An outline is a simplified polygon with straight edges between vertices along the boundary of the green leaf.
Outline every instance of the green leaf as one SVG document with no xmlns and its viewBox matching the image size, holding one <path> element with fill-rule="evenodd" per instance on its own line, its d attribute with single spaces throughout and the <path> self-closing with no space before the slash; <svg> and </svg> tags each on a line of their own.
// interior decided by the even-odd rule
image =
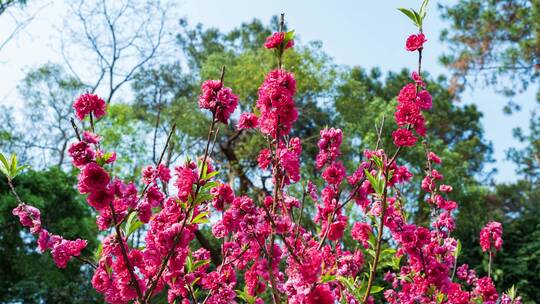
<svg viewBox="0 0 540 304">
<path fill-rule="evenodd" d="M 321 278 L 321 282 L 324 283 L 333 281 L 337 278 L 336 277 L 335 275 L 331 275 L 327 273 L 328 274 L 323 275 Z"/>
<path fill-rule="evenodd" d="M 205 265 L 210 263 L 210 260 L 200 260 L 196 262 L 192 265 L 192 271 L 194 271 L 198 268 Z"/>
<path fill-rule="evenodd" d="M 125 231 L 127 235 L 128 233 L 128 232 L 131 228 L 132 223 L 134 219 L 137 214 L 136 212 L 131 212 L 128 217 L 126 221 L 125 227 Z"/>
<path fill-rule="evenodd" d="M 457 244 L 456 249 L 454 255 L 454 256 L 456 259 L 459 255 L 461 251 L 462 245 L 461 246 L 461 241 L 459 240 L 457 240 Z"/>
<path fill-rule="evenodd" d="M 10 173 L 11 178 L 14 178 L 14 173 L 16 172 L 17 164 L 17 158 L 15 154 L 12 154 L 11 159 Z"/>
<path fill-rule="evenodd" d="M 286 45 L 289 41 L 290 41 L 294 39 L 294 34 L 295 36 L 294 32 L 296 31 L 292 30 L 287 32 L 286 32 L 284 36 L 284 41 L 283 43 L 285 47 Z"/>
<path fill-rule="evenodd" d="M 208 212 L 201 212 L 191 220 L 191 223 L 194 224 L 208 223 L 209 221 L 208 217 L 206 216 L 210 213 Z"/>
<path fill-rule="evenodd" d="M 366 169 L 364 169 L 364 170 L 366 177 L 374 189 L 379 195 L 380 193 L 381 195 L 382 191 L 379 191 L 379 181 Z"/>
<path fill-rule="evenodd" d="M 134 232 L 144 225 L 144 223 L 138 220 L 137 221 L 133 223 L 130 227 L 131 228 L 127 231 L 127 235 L 126 238 L 128 237 Z"/>
<path fill-rule="evenodd" d="M 421 18 L 422 21 L 424 19 L 426 15 L 426 11 L 427 5 L 429 1 L 430 0 L 424 0 L 422 3 L 421 8 L 420 6 L 419 14 Z"/>
<path fill-rule="evenodd" d="M 419 13 L 414 10 L 412 10 L 414 14 L 417 21 L 417 25 L 421 30 L 422 26 L 422 20 L 423 22 L 422 18 Z"/>
<path fill-rule="evenodd" d="M 102 251 L 103 251 L 103 243 L 100 243 L 94 254 L 95 259 L 98 260 L 100 259 Z"/>
<path fill-rule="evenodd" d="M 370 293 L 371 294 L 375 294 L 380 292 L 384 290 L 384 287 L 380 286 L 372 286 Z"/>
<path fill-rule="evenodd" d="M 1 172 L 9 179 L 11 179 L 11 175 L 9 171 L 10 166 L 9 165 L 5 157 L 1 152 L 0 154 L 0 163 L 1 161 L 0 168 L 0 172 Z"/>
<path fill-rule="evenodd" d="M 218 173 L 219 175 L 219 171 L 214 171 L 209 173 L 202 179 L 204 180 L 208 180 L 213 177 L 217 175 Z"/>
<path fill-rule="evenodd" d="M 402 12 L 404 14 L 412 21 L 415 26 L 419 27 L 420 25 L 418 21 L 416 16 L 413 11 L 408 9 L 402 8 L 398 8 L 398 10 Z"/>
</svg>

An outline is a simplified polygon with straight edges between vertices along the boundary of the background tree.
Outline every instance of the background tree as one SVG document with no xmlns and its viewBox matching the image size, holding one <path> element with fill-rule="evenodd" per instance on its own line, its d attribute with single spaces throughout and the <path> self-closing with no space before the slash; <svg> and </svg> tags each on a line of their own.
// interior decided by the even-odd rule
<svg viewBox="0 0 540 304">
<path fill-rule="evenodd" d="M 450 22 L 450 28 L 442 33 L 442 40 L 449 45 L 449 52 L 440 60 L 454 72 L 452 88 L 457 89 L 467 83 L 469 76 L 481 76 L 485 83 L 493 86 L 501 92 L 510 95 L 526 89 L 530 84 L 538 85 L 537 81 L 540 74 L 540 3 L 535 0 L 520 0 L 516 1 L 500 0 L 460 0 L 456 5 L 441 6 L 442 17 Z"/>
</svg>

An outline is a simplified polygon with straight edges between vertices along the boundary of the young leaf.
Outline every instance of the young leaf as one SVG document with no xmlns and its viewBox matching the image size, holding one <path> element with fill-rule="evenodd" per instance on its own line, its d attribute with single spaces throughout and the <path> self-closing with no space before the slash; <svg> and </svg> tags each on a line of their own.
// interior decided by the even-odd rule
<svg viewBox="0 0 540 304">
<path fill-rule="evenodd" d="M 209 212 L 201 212 L 191 220 L 191 223 L 194 224 L 208 223 L 209 221 L 207 217 L 207 214 L 208 216 Z"/>
<path fill-rule="evenodd" d="M 424 19 L 426 15 L 426 11 L 427 5 L 429 1 L 430 0 L 424 0 L 422 3 L 421 8 L 420 6 L 419 14 L 421 18 L 422 21 Z"/>
<path fill-rule="evenodd" d="M 283 42 L 284 46 L 290 41 L 294 39 L 294 30 L 292 30 L 287 32 L 286 32 L 284 36 L 284 40 Z"/>
<path fill-rule="evenodd" d="M 384 287 L 380 286 L 372 286 L 370 294 L 375 294 L 380 292 L 384 290 Z"/>
<path fill-rule="evenodd" d="M 415 26 L 419 27 L 419 23 L 417 18 L 415 14 L 411 10 L 403 8 L 398 8 L 398 10 L 402 12 L 404 14 L 412 21 Z"/>
</svg>

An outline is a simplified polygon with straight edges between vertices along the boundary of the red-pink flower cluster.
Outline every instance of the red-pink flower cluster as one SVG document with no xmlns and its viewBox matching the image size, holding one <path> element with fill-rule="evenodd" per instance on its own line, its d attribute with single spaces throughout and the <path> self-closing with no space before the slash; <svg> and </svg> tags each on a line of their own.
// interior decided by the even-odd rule
<svg viewBox="0 0 540 304">
<path fill-rule="evenodd" d="M 22 225 L 30 228 L 31 233 L 38 236 L 37 245 L 38 243 L 38 250 L 43 253 L 47 250 L 51 250 L 51 255 L 58 268 L 65 268 L 69 260 L 73 257 L 78 257 L 83 249 L 87 246 L 87 241 L 79 239 L 73 240 L 67 240 L 58 235 L 50 234 L 47 230 L 42 227 L 41 222 L 40 211 L 36 208 L 26 204 L 22 203 L 12 210 L 13 215 L 18 216 Z"/>
<path fill-rule="evenodd" d="M 238 119 L 237 129 L 241 130 L 246 129 L 252 129 L 257 127 L 258 125 L 258 117 L 253 113 L 245 112 L 240 115 L 239 121 Z"/>
<path fill-rule="evenodd" d="M 81 121 L 87 116 L 91 114 L 96 118 L 102 117 L 106 112 L 106 105 L 104 100 L 97 95 L 89 93 L 86 93 L 79 96 L 76 100 L 73 105 L 76 115 Z"/>
<path fill-rule="evenodd" d="M 286 44 L 284 46 L 285 37 L 286 33 L 284 32 L 277 32 L 272 35 L 268 37 L 267 38 L 265 44 L 264 43 L 265 48 L 270 49 L 279 49 L 281 48 L 286 49 L 290 48 L 294 46 L 294 40 L 288 40 Z"/>
<path fill-rule="evenodd" d="M 399 147 L 404 146 L 414 146 L 417 140 L 416 136 L 410 131 L 413 129 L 421 136 L 425 136 L 426 129 L 425 126 L 425 119 L 422 113 L 422 110 L 429 110 L 432 106 L 432 98 L 428 91 L 424 89 L 424 83 L 421 78 L 417 73 L 413 73 L 412 77 L 415 83 L 410 83 L 404 86 L 400 91 L 397 97 L 398 104 L 394 115 L 396 122 L 400 128 L 392 133 L 395 145 Z"/>
<path fill-rule="evenodd" d="M 423 48 L 423 45 L 427 40 L 422 32 L 418 34 L 413 34 L 408 37 L 406 41 L 406 49 L 409 51 L 414 51 L 419 50 Z"/>
<path fill-rule="evenodd" d="M 493 249 L 498 252 L 501 248 L 503 243 L 502 237 L 503 229 L 501 223 L 494 221 L 490 221 L 486 226 L 481 229 L 480 234 L 480 245 L 483 252 L 489 251 Z"/>
<path fill-rule="evenodd" d="M 231 88 L 223 87 L 223 82 L 216 80 L 206 80 L 201 87 L 202 93 L 199 97 L 199 108 L 210 110 L 216 119 L 221 122 L 226 123 L 238 105 L 238 97 L 234 94 L 232 92 Z"/>
<path fill-rule="evenodd" d="M 261 113 L 258 121 L 260 130 L 263 134 L 271 136 L 275 138 L 287 135 L 291 129 L 298 116 L 293 97 L 296 91 L 296 81 L 293 75 L 285 70 L 277 69 L 267 74 L 266 78 L 258 91 L 258 99 L 256 104 Z"/>
</svg>

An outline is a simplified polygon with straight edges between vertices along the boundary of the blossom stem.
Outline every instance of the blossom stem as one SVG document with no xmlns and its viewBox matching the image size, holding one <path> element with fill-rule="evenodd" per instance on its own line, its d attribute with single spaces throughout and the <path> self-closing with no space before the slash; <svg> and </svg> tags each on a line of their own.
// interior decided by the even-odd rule
<svg viewBox="0 0 540 304">
<path fill-rule="evenodd" d="M 112 203 L 110 203 L 109 206 L 112 214 L 113 224 L 115 228 L 118 242 L 121 249 L 122 255 L 127 268 L 131 278 L 131 282 L 137 293 L 139 301 L 144 304 L 144 297 L 138 282 L 133 268 L 129 259 L 127 251 L 124 245 L 124 239 L 122 234 L 122 230 L 120 228 L 117 224 L 116 213 L 114 207 Z"/>
<path fill-rule="evenodd" d="M 490 247 L 489 252 L 489 257 L 488 272 L 488 277 L 491 278 L 491 274 L 492 260 L 492 254 L 493 256 L 492 251 Z"/>
<path fill-rule="evenodd" d="M 82 140 L 80 134 L 78 127 L 75 122 L 75 121 L 71 116 L 70 121 L 73 129 L 74 129 L 77 139 L 80 141 Z"/>
<path fill-rule="evenodd" d="M 378 231 L 377 240 L 374 259 L 373 264 L 370 270 L 370 274 L 369 276 L 368 283 L 365 294 L 362 300 L 363 303 L 366 303 L 371 291 L 376 273 L 381 251 L 382 239 L 384 224 L 385 215 L 387 207 L 387 200 L 388 190 L 387 186 L 388 182 L 388 169 L 390 165 L 388 163 L 385 170 L 385 186 L 382 199 L 382 209 L 380 217 L 380 222 L 378 227 Z"/>
<path fill-rule="evenodd" d="M 212 120 L 210 128 L 208 133 L 206 146 L 198 181 L 197 182 L 196 189 L 192 197 L 193 202 L 189 207 L 185 214 L 181 227 L 178 233 L 174 238 L 172 247 L 168 254 L 162 262 L 161 266 L 155 278 L 151 281 L 150 286 L 145 295 L 143 303 L 146 303 L 151 296 L 153 291 L 156 287 L 158 282 L 166 268 L 169 261 L 175 251 L 175 248 L 179 240 L 182 233 L 186 226 L 189 215 L 195 206 L 194 202 L 195 202 L 201 187 L 201 179 L 206 166 L 206 162 L 209 152 L 210 144 L 212 136 L 216 122 L 215 113 L 212 116 Z M 221 78 L 222 80 L 224 76 L 225 68 L 223 66 L 222 71 Z"/>
</svg>

